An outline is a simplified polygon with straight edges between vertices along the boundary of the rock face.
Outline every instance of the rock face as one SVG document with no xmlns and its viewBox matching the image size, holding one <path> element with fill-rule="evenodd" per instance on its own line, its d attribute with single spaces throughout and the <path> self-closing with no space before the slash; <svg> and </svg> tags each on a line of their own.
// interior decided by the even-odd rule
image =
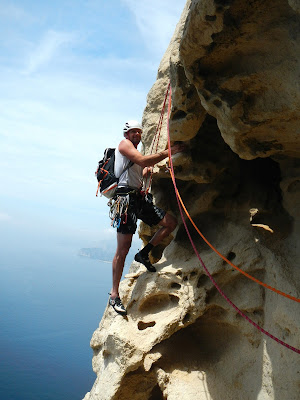
<svg viewBox="0 0 300 400">
<path fill-rule="evenodd" d="M 169 78 L 172 86 L 172 106 L 170 122 L 171 141 L 185 141 L 188 150 L 173 157 L 178 188 L 187 209 L 202 233 L 220 252 L 236 265 L 254 277 L 286 293 L 299 297 L 300 287 L 299 243 L 300 225 L 300 94 L 299 90 L 300 0 L 194 0 L 188 1 L 169 47 L 160 65 L 156 82 L 150 92 L 143 119 L 145 129 L 143 140 L 147 153 L 151 146 Z M 163 400 L 193 399 L 299 400 L 299 377 L 300 355 L 264 335 L 236 312 L 219 293 L 203 269 L 191 246 L 180 217 L 170 175 L 165 172 L 165 164 L 156 167 L 152 189 L 156 203 L 178 217 L 179 224 L 173 239 L 153 251 L 153 260 L 161 258 L 156 265 L 158 272 L 152 275 L 136 262 L 121 284 L 121 295 L 129 313 L 125 319 L 107 307 L 99 327 L 92 336 L 91 345 L 94 351 L 93 367 L 98 379 L 84 400 Z M 255 283 L 230 266 L 210 249 L 188 222 L 192 238 L 211 275 L 231 301 L 251 319 L 280 339 L 299 349 L 300 305 Z M 141 224 L 140 235 L 145 243 L 154 231 Z M 166 127 L 164 122 L 159 148 L 165 148 L 167 139 Z"/>
</svg>

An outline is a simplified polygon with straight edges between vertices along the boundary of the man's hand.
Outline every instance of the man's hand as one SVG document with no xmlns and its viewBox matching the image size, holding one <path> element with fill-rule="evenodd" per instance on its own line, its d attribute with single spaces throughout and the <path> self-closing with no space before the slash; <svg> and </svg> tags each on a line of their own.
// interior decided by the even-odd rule
<svg viewBox="0 0 300 400">
<path fill-rule="evenodd" d="M 180 142 L 182 143 L 177 143 L 171 146 L 171 154 L 173 155 L 178 153 L 181 152 L 185 151 L 187 146 L 184 143 Z"/>
<path fill-rule="evenodd" d="M 153 170 L 153 169 L 152 165 L 151 167 L 145 167 L 143 170 L 143 176 L 144 178 L 151 174 Z"/>
</svg>

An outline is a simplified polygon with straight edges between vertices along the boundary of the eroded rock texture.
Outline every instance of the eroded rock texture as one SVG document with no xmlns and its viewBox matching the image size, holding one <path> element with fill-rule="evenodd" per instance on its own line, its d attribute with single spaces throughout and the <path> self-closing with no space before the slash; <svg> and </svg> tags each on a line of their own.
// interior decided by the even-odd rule
<svg viewBox="0 0 300 400">
<path fill-rule="evenodd" d="M 157 80 L 149 94 L 143 122 L 145 130 L 143 139 L 146 151 L 150 150 L 169 78 L 172 84 L 171 141 L 185 141 L 187 150 L 173 159 L 178 187 L 185 204 L 196 224 L 210 242 L 233 263 L 258 279 L 299 298 L 300 258 L 299 242 L 300 192 L 299 82 L 300 2 L 295 0 L 216 0 L 188 1 L 169 47 L 160 65 Z M 91 345 L 94 351 L 93 367 L 98 379 L 84 400 L 160 400 L 197 399 L 201 400 L 258 399 L 295 400 L 299 398 L 299 355 L 263 335 L 237 313 L 218 292 L 203 269 L 191 246 L 183 225 L 180 221 L 172 242 L 165 248 L 172 238 L 153 252 L 153 261 L 161 258 L 157 265 L 157 273 L 151 274 L 135 262 L 121 285 L 121 294 L 128 311 L 128 317 L 124 318 L 108 308 L 92 338 Z M 211 250 L 188 222 L 192 237 L 208 269 L 225 294 L 249 317 L 277 337 L 295 347 L 300 348 L 299 331 L 299 304 L 266 289 L 237 272 Z M 157 203 L 180 218 L 172 183 L 163 162 L 156 169 L 152 189 Z M 145 242 L 153 234 L 153 230 L 141 224 L 140 235 Z M 164 122 L 159 148 L 165 148 L 167 139 Z"/>
</svg>

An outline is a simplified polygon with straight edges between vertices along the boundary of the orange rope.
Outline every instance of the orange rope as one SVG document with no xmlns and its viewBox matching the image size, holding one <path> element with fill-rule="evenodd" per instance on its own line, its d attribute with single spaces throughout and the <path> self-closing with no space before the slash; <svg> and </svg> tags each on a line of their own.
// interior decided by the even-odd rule
<svg viewBox="0 0 300 400">
<path fill-rule="evenodd" d="M 300 303 L 300 299 L 283 292 L 257 279 L 251 275 L 247 273 L 238 267 L 230 261 L 215 248 L 206 238 L 201 232 L 196 225 L 188 212 L 178 191 L 178 190 L 175 184 L 174 188 L 182 206 L 187 216 L 194 227 L 198 233 L 201 237 L 213 251 L 221 257 L 225 262 L 231 266 L 250 279 L 264 287 L 271 290 L 276 293 L 288 298 L 292 300 Z M 171 102 L 171 88 L 170 90 L 169 98 L 168 113 L 167 118 L 169 119 L 170 114 Z M 175 177 L 172 170 L 170 170 L 171 176 L 174 183 L 175 181 Z M 169 157 L 171 157 L 171 151 L 169 146 Z M 169 137 L 169 130 L 168 135 Z"/>
</svg>

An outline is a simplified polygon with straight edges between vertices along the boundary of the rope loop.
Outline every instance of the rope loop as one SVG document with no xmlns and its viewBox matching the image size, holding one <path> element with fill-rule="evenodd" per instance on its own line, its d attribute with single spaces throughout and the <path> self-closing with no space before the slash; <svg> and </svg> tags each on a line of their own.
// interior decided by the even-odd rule
<svg viewBox="0 0 300 400">
<path fill-rule="evenodd" d="M 169 156 L 170 170 L 172 180 L 179 209 L 184 226 L 192 246 L 196 255 L 209 278 L 223 298 L 245 319 L 261 332 L 283 346 L 299 354 L 300 354 L 300 349 L 294 347 L 281 340 L 264 329 L 245 314 L 232 302 L 220 288 L 208 270 L 202 259 L 199 254 L 195 245 L 193 241 L 185 220 L 184 216 L 183 211 L 184 210 L 187 216 L 192 223 L 194 227 L 200 235 L 205 242 L 224 260 L 229 264 L 249 278 L 260 284 L 265 287 L 281 295 L 289 298 L 300 303 L 300 299 L 296 298 L 269 286 L 241 270 L 228 260 L 212 246 L 204 236 L 199 230 L 190 216 L 180 196 L 176 183 L 172 159 L 171 149 L 171 145 L 169 127 L 169 120 L 171 105 L 171 87 L 170 89 L 169 101 L 168 106 L 167 127 Z"/>
</svg>

